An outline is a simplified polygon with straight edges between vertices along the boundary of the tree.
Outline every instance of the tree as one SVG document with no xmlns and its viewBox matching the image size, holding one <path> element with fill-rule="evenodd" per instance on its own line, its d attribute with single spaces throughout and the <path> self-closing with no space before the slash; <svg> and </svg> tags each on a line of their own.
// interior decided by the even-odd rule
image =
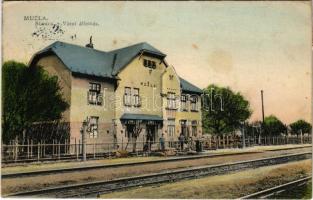
<svg viewBox="0 0 313 200">
<path fill-rule="evenodd" d="M 272 136 L 279 135 L 286 132 L 286 127 L 276 116 L 272 115 L 265 117 L 264 122 L 264 130 L 266 135 Z"/>
<path fill-rule="evenodd" d="M 22 138 L 24 131 L 36 122 L 42 122 L 58 120 L 62 118 L 62 112 L 66 110 L 69 105 L 62 97 L 61 89 L 58 83 L 58 78 L 55 76 L 49 76 L 47 72 L 43 70 L 43 68 L 39 66 L 33 67 L 27 67 L 27 65 L 13 61 L 8 61 L 3 64 L 2 69 L 2 134 L 2 138 L 4 143 L 16 138 Z"/>
<path fill-rule="evenodd" d="M 296 134 L 298 137 L 298 134 L 302 132 L 302 133 L 306 133 L 310 134 L 312 129 L 312 125 L 304 120 L 301 119 L 297 121 L 290 124 L 289 126 L 291 130 L 291 133 Z"/>
<path fill-rule="evenodd" d="M 128 140 L 126 146 L 125 145 L 125 150 L 127 150 L 128 145 L 130 141 L 132 142 L 133 152 L 137 152 L 136 151 L 137 140 L 141 132 L 142 132 L 141 121 L 137 120 L 136 120 L 135 124 L 132 128 L 131 134 L 129 134 Z"/>
<path fill-rule="evenodd" d="M 261 132 L 261 126 L 262 122 L 260 121 L 255 121 L 248 123 L 246 127 L 246 135 L 248 136 L 255 137 L 259 137 L 259 136 Z"/>
<path fill-rule="evenodd" d="M 235 93 L 228 87 L 226 88 L 217 86 L 213 84 L 207 87 L 204 91 L 205 94 L 203 100 L 203 108 L 202 112 L 203 118 L 203 125 L 206 132 L 220 134 L 233 131 L 240 128 L 242 122 L 246 120 L 251 116 L 252 112 L 249 107 L 249 103 L 239 92 Z"/>
</svg>

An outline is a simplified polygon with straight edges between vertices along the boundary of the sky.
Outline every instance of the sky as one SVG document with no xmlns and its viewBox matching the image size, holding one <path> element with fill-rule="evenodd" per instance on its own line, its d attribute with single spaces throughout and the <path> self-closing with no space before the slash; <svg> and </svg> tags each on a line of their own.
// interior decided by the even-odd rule
<svg viewBox="0 0 313 200">
<path fill-rule="evenodd" d="M 312 75 L 311 62 L 311 9 L 309 1 L 303 2 L 299 1 L 293 2 L 279 1 L 234 2 L 228 1 L 204 2 L 185 1 L 187 2 L 4 2 L 3 11 L 3 34 L 2 39 L 3 61 L 12 59 L 27 63 L 33 54 L 56 40 L 82 45 L 87 44 L 92 34 L 95 49 L 107 51 L 145 41 L 166 54 L 166 62 L 173 66 L 179 75 L 202 89 L 213 83 L 222 86 L 228 86 L 233 90 L 242 94 L 249 100 L 253 113 L 250 120 L 261 120 L 261 103 L 260 90 L 264 89 L 264 104 L 266 116 L 273 114 L 280 118 L 284 123 L 290 123 L 301 118 L 311 122 L 311 93 L 312 89 L 311 79 Z"/>
</svg>

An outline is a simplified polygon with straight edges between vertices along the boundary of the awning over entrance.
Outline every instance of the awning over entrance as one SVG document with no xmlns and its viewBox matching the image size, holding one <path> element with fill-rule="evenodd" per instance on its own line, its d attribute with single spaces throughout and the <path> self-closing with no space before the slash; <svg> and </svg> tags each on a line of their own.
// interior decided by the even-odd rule
<svg viewBox="0 0 313 200">
<path fill-rule="evenodd" d="M 121 117 L 120 119 L 123 120 L 127 121 L 128 120 L 134 120 L 151 121 L 163 121 L 162 117 L 161 117 L 157 115 L 152 115 L 142 114 L 138 114 L 124 113 Z"/>
</svg>

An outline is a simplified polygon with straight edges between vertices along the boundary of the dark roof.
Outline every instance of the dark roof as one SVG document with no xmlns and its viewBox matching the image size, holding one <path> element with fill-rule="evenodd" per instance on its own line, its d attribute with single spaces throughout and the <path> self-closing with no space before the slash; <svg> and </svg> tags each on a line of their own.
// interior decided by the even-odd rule
<svg viewBox="0 0 313 200">
<path fill-rule="evenodd" d="M 90 75 L 102 77 L 114 78 L 117 74 L 120 71 L 136 56 L 142 52 L 153 54 L 162 58 L 167 56 L 149 44 L 144 42 L 123 48 L 107 52 L 101 51 L 91 48 L 70 44 L 63 42 L 57 41 L 35 54 L 31 61 L 31 64 L 37 56 L 39 56 L 48 52 L 52 52 L 63 62 L 66 67 L 73 72 Z"/>
<path fill-rule="evenodd" d="M 180 80 L 180 85 L 183 92 L 190 93 L 194 93 L 201 94 L 202 92 L 202 90 L 189 82 L 184 79 L 180 77 L 179 76 Z"/>
<path fill-rule="evenodd" d="M 121 117 L 120 119 L 123 120 L 145 120 L 149 121 L 147 120 L 158 121 L 163 121 L 163 118 L 157 115 L 152 115 L 142 114 L 138 114 L 124 113 Z"/>
</svg>

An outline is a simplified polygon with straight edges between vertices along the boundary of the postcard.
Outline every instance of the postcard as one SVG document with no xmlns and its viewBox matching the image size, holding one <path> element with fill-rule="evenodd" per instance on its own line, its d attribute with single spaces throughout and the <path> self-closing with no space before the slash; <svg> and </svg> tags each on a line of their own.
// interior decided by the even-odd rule
<svg viewBox="0 0 313 200">
<path fill-rule="evenodd" d="M 4 1 L 2 11 L 2 79 L 1 190 L 3 198 L 71 198 L 174 199 L 312 199 L 312 18 L 311 1 L 151 1 Z"/>
</svg>

